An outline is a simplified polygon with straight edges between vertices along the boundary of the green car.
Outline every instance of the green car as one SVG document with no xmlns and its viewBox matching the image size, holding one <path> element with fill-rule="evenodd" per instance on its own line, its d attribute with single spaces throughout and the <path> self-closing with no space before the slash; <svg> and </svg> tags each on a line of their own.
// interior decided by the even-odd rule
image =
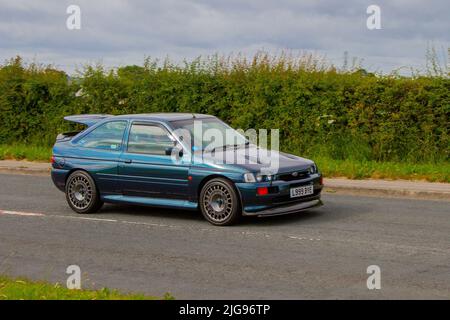
<svg viewBox="0 0 450 320">
<path fill-rule="evenodd" d="M 313 161 L 293 155 L 264 149 L 253 144 L 243 135 L 212 115 L 177 113 L 160 113 L 112 116 L 108 115 L 83 115 L 67 116 L 66 120 L 87 125 L 86 130 L 59 134 L 53 149 L 51 177 L 56 187 L 65 193 L 69 206 L 78 213 L 93 213 L 100 209 L 104 202 L 143 205 L 192 210 L 200 210 L 205 218 L 212 224 L 220 226 L 233 224 L 242 216 L 268 216 L 292 213 L 321 205 L 320 195 L 323 185 L 321 174 Z M 220 136 L 227 138 L 221 141 Z"/>
</svg>

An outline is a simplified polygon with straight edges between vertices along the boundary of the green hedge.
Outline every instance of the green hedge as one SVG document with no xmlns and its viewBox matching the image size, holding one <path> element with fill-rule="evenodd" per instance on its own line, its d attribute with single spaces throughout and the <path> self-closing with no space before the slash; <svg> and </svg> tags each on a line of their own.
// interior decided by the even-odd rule
<svg viewBox="0 0 450 320">
<path fill-rule="evenodd" d="M 65 73 L 54 68 L 23 64 L 20 58 L 13 59 L 0 68 L 0 107 L 1 113 L 0 144 L 29 143 L 50 146 L 59 132 L 69 129 L 70 125 L 61 118 L 66 115 L 85 113 L 105 113 L 118 114 L 152 112 L 193 112 L 214 114 L 237 128 L 281 128 L 281 150 L 311 156 L 318 155 L 335 159 L 422 162 L 440 162 L 449 160 L 450 79 L 446 77 L 421 77 L 377 76 L 363 71 L 341 72 L 331 67 L 323 68 L 282 58 L 270 60 L 266 55 L 247 62 L 243 59 L 228 61 L 218 58 L 194 61 L 183 66 L 174 66 L 167 62 L 160 64 L 147 60 L 143 67 L 130 66 L 108 71 L 101 67 L 87 67 L 79 77 L 69 78 Z"/>
</svg>

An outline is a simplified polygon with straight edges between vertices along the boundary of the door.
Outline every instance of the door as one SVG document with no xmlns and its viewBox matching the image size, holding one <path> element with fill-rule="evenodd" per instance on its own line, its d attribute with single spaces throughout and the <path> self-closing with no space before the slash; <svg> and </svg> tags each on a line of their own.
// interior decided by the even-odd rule
<svg viewBox="0 0 450 320">
<path fill-rule="evenodd" d="M 124 135 L 129 121 L 121 120 L 116 120 L 104 123 L 86 133 L 72 142 L 73 147 L 65 152 L 67 167 L 72 168 L 80 168 L 84 169 L 90 173 L 94 179 L 102 195 L 115 194 L 120 193 L 120 187 L 118 181 L 118 165 L 123 148 L 123 141 Z"/>
<path fill-rule="evenodd" d="M 154 198 L 181 199 L 186 200 L 188 195 L 188 174 L 190 163 L 186 155 L 180 156 L 177 161 L 171 154 L 172 149 L 176 146 L 176 140 L 163 125 L 157 123 L 145 122 L 132 122 L 128 136 L 128 140 L 126 148 L 122 154 L 119 164 L 119 173 L 123 194 L 129 196 L 149 197 Z"/>
</svg>

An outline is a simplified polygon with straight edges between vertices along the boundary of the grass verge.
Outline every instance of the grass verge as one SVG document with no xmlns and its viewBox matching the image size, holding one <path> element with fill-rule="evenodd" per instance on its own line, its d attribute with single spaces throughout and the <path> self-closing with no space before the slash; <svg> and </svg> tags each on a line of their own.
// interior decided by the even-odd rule
<svg viewBox="0 0 450 320">
<path fill-rule="evenodd" d="M 365 161 L 341 160 L 335 160 L 324 158 L 314 158 L 325 177 L 344 177 L 352 179 L 385 179 L 425 180 L 431 182 L 450 182 L 450 163 L 446 162 L 433 164 L 421 163 L 417 164 L 407 163 L 387 162 Z"/>
<path fill-rule="evenodd" d="M 445 182 L 450 183 L 450 162 L 434 163 L 419 163 L 397 162 L 382 162 L 362 160 L 336 160 L 324 157 L 311 157 L 318 165 L 325 177 L 346 177 L 352 179 L 395 179 L 418 180 L 424 180 L 432 182 Z M 6 145 L 0 145 L 0 160 L 9 159 L 37 161 L 49 161 L 51 154 L 51 148 L 32 145 L 27 145 L 19 144 L 14 146 Z"/>
<path fill-rule="evenodd" d="M 0 144 L 0 160 L 7 160 L 12 159 L 19 160 L 23 160 L 25 159 L 31 161 L 49 161 L 52 153 L 51 148 L 33 145 L 18 144 L 16 145 L 8 145 Z"/>
<path fill-rule="evenodd" d="M 111 290 L 107 288 L 104 288 L 100 290 L 70 290 L 57 283 L 53 284 L 41 281 L 32 281 L 25 279 L 15 279 L 0 275 L 0 300 L 160 300 L 158 299 L 170 300 L 174 299 L 168 292 L 163 298 L 137 294 L 123 294 L 116 290 Z"/>
</svg>

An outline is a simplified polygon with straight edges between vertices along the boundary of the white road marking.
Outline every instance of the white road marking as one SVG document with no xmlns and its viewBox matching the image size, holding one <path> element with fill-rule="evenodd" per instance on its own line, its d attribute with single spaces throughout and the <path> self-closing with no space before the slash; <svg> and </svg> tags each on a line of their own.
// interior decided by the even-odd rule
<svg viewBox="0 0 450 320">
<path fill-rule="evenodd" d="M 21 216 L 34 217 L 43 217 L 50 218 L 67 219 L 100 222 L 120 223 L 124 224 L 145 226 L 150 227 L 174 228 L 181 229 L 186 228 L 179 225 L 174 225 L 159 223 L 142 222 L 138 221 L 133 221 L 110 219 L 90 217 L 75 216 L 63 215 L 57 215 L 40 213 L 24 212 L 5 210 L 0 210 L 0 214 Z M 234 231 L 231 233 L 239 234 L 245 236 L 261 236 L 267 239 L 272 238 L 274 234 L 263 232 L 241 231 Z M 313 238 L 290 235 L 286 236 L 291 239 L 298 240 L 303 240 L 318 241 L 322 239 L 317 238 Z M 216 232 L 225 231 L 221 229 L 208 228 L 200 228 L 199 231 Z"/>
<path fill-rule="evenodd" d="M 296 240 L 304 240 L 315 241 L 319 241 L 322 239 L 318 238 L 310 238 L 298 236 L 288 236 L 288 238 Z"/>
<path fill-rule="evenodd" d="M 251 236 L 261 236 L 267 238 L 271 238 L 279 236 L 293 240 L 308 241 L 331 241 L 334 243 L 347 243 L 349 242 L 359 244 L 372 245 L 375 247 L 388 247 L 392 249 L 406 250 L 410 252 L 418 252 L 422 251 L 430 253 L 441 253 L 450 254 L 450 249 L 444 248 L 446 249 L 429 247 L 405 245 L 356 239 L 339 239 L 327 238 L 329 239 L 313 238 L 296 235 L 286 235 L 282 233 L 274 233 L 239 231 L 230 231 L 236 235 Z M 0 210 L 0 215 L 8 215 L 30 217 L 60 218 L 65 219 L 82 220 L 100 222 L 107 222 L 129 224 L 140 225 L 150 227 L 160 227 L 171 228 L 186 229 L 186 226 L 143 222 L 109 219 L 96 218 L 62 215 L 56 215 L 40 213 L 5 210 Z M 200 228 L 192 227 L 198 231 L 207 231 L 216 233 L 219 232 L 231 232 L 223 228 Z M 193 226 L 187 226 L 188 230 Z"/>
<path fill-rule="evenodd" d="M 25 216 L 36 217 L 47 217 L 62 218 L 73 219 L 84 220 L 97 221 L 114 222 L 118 222 L 118 220 L 110 219 L 95 218 L 85 217 L 69 216 L 49 215 L 42 213 L 26 212 L 18 211 L 4 210 L 0 210 L 0 215 L 4 214 L 5 215 Z"/>
<path fill-rule="evenodd" d="M 179 226 L 163 224 L 154 223 L 140 222 L 134 221 L 130 221 L 120 220 L 120 222 L 125 224 L 142 225 L 146 226 L 161 227 L 177 227 Z"/>
<path fill-rule="evenodd" d="M 70 216 L 60 215 L 62 216 L 56 215 L 52 215 L 52 217 L 60 218 L 64 218 L 80 220 L 96 221 L 111 222 L 118 222 L 118 220 L 112 219 L 94 218 L 86 217 Z"/>
<path fill-rule="evenodd" d="M 0 210 L 0 214 L 10 215 L 25 216 L 36 216 L 45 217 L 58 218 L 67 219 L 82 220 L 91 221 L 121 223 L 127 224 L 142 225 L 147 226 L 160 227 L 179 228 L 179 226 L 173 225 L 162 224 L 132 221 L 121 220 L 111 219 L 100 218 L 88 217 L 75 216 L 61 215 L 49 215 L 42 213 L 23 212 L 17 211 L 4 210 Z"/>
<path fill-rule="evenodd" d="M 0 210 L 0 214 L 12 215 L 25 216 L 45 216 L 45 214 L 39 213 L 22 212 L 18 211 L 2 210 Z"/>
<path fill-rule="evenodd" d="M 299 240 L 303 240 L 306 238 L 295 236 L 288 236 L 289 238 Z"/>
</svg>

